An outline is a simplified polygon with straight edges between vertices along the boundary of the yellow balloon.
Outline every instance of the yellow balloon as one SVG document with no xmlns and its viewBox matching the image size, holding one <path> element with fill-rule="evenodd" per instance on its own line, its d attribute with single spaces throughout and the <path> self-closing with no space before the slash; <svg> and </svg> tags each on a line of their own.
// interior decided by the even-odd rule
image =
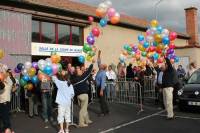
<svg viewBox="0 0 200 133">
<path fill-rule="evenodd" d="M 92 57 L 87 55 L 86 58 L 87 61 L 90 62 L 94 59 Z"/>
<path fill-rule="evenodd" d="M 145 51 L 146 49 L 142 46 L 144 45 L 139 44 L 138 47 L 139 50 L 141 51 Z"/>
<path fill-rule="evenodd" d="M 152 20 L 151 23 L 152 28 L 153 27 L 157 27 L 158 25 L 158 21 L 156 20 Z"/>
<path fill-rule="evenodd" d="M 162 42 L 162 36 L 160 34 L 156 34 L 155 37 L 155 41 L 159 43 Z"/>
<path fill-rule="evenodd" d="M 4 56 L 4 52 L 1 48 L 0 50 L 0 58 L 1 60 Z"/>
<path fill-rule="evenodd" d="M 160 44 L 157 46 L 157 48 L 162 50 L 166 47 L 162 44 Z"/>
<path fill-rule="evenodd" d="M 28 71 L 28 75 L 31 77 L 33 77 L 36 73 L 36 69 L 34 68 L 30 68 Z"/>
</svg>

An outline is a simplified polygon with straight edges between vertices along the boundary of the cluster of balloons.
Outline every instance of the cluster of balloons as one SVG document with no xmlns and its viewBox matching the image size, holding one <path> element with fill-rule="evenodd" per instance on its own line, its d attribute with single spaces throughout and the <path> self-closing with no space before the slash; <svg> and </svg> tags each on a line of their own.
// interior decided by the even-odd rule
<svg viewBox="0 0 200 133">
<path fill-rule="evenodd" d="M 57 74 L 58 72 L 62 70 L 62 66 L 59 62 L 61 61 L 61 57 L 55 53 L 51 55 L 51 58 L 48 58 L 45 60 L 42 59 L 37 62 L 25 62 L 25 64 L 19 63 L 15 69 L 15 73 L 21 73 L 20 84 L 22 86 L 26 89 L 28 90 L 32 90 L 33 88 L 33 84 L 37 84 L 38 82 L 43 80 L 44 78 L 48 80 L 50 80 L 50 76 Z"/>
<path fill-rule="evenodd" d="M 105 1 L 99 4 L 98 8 L 96 10 L 96 15 L 101 18 L 100 22 L 100 26 L 103 27 L 105 27 L 107 24 L 109 20 L 112 24 L 116 24 L 119 23 L 120 19 L 120 15 L 112 6 L 112 2 L 108 0 Z"/>
<path fill-rule="evenodd" d="M 119 59 L 122 63 L 126 61 L 127 56 L 131 56 L 133 59 L 137 61 L 138 65 L 146 65 L 146 64 L 149 60 L 150 62 L 159 64 L 164 62 L 164 58 L 169 58 L 171 62 L 171 63 L 175 63 L 179 62 L 179 58 L 175 53 L 175 46 L 174 42 L 177 37 L 177 36 L 176 32 L 171 32 L 167 29 L 165 29 L 161 26 L 159 25 L 157 20 L 152 20 L 151 23 L 150 28 L 148 28 L 145 35 L 138 35 L 138 39 L 139 43 L 138 45 L 133 45 L 125 44 L 123 53 L 121 54 Z"/>
</svg>

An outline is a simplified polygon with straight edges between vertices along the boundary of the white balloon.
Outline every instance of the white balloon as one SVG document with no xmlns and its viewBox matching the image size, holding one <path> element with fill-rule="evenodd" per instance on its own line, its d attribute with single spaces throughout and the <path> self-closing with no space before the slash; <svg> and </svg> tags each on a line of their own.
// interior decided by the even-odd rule
<svg viewBox="0 0 200 133">
<path fill-rule="evenodd" d="M 152 36 L 147 36 L 146 39 L 148 42 L 153 42 L 154 41 L 154 37 Z"/>
<path fill-rule="evenodd" d="M 152 27 L 151 30 L 151 35 L 154 35 L 156 33 L 157 29 L 154 27 Z"/>
<path fill-rule="evenodd" d="M 116 17 L 120 17 L 120 13 L 116 12 L 115 15 Z"/>
<path fill-rule="evenodd" d="M 38 61 L 38 66 L 40 70 L 43 70 L 45 67 L 47 63 L 46 61 L 41 59 L 41 60 Z"/>
<path fill-rule="evenodd" d="M 32 63 L 30 62 L 26 62 L 24 66 L 25 66 L 25 69 L 30 69 L 32 65 Z"/>
<path fill-rule="evenodd" d="M 112 2 L 109 0 L 105 1 L 104 4 L 105 4 L 109 7 L 113 6 L 112 5 Z"/>
<path fill-rule="evenodd" d="M 22 72 L 23 75 L 27 75 L 28 71 L 27 69 L 23 69 Z"/>
<path fill-rule="evenodd" d="M 108 7 L 109 6 L 104 3 L 100 3 L 98 7 L 99 8 L 107 11 Z"/>
<path fill-rule="evenodd" d="M 166 35 L 164 36 L 169 36 L 169 30 L 167 29 L 163 29 L 161 34 Z"/>
</svg>

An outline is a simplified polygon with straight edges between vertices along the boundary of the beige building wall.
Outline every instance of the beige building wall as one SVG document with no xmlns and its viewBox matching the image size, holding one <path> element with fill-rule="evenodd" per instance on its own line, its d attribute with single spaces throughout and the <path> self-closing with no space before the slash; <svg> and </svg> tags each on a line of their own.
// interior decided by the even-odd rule
<svg viewBox="0 0 200 133">
<path fill-rule="evenodd" d="M 177 47 L 183 46 L 187 46 L 188 44 L 188 40 L 182 39 L 176 39 L 175 42 L 174 42 Z"/>
<path fill-rule="evenodd" d="M 176 49 L 176 54 L 180 57 L 189 57 L 189 61 L 192 62 L 196 62 L 198 68 L 200 68 L 200 59 L 199 61 L 200 53 L 200 48 L 187 48 L 183 49 Z"/>
</svg>

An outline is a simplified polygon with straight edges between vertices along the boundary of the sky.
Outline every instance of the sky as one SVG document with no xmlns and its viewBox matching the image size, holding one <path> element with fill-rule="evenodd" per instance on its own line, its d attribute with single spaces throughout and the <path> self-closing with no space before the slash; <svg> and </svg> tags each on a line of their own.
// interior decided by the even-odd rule
<svg viewBox="0 0 200 133">
<path fill-rule="evenodd" d="M 199 28 L 199 32 L 200 34 L 200 0 L 162 0 L 158 6 L 157 7 L 157 19 L 159 22 L 163 27 L 167 27 L 174 30 L 185 33 L 186 32 L 185 23 L 185 13 L 184 9 L 188 7 L 194 6 L 198 8 L 199 8 L 198 12 Z M 109 0 L 113 2 L 113 7 L 122 14 L 125 14 L 131 16 L 137 17 L 143 19 L 149 20 L 155 19 L 155 4 L 160 0 Z M 105 0 L 70 0 L 73 1 L 80 2 L 86 4 L 96 6 L 100 3 L 104 1 Z"/>
</svg>

